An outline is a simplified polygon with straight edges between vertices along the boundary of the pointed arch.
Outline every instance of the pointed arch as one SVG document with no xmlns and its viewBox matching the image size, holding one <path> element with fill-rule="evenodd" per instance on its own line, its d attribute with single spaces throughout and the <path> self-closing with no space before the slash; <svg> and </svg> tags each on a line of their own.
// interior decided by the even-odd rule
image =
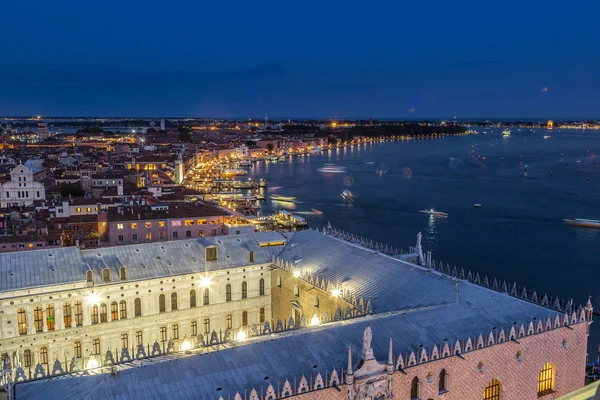
<svg viewBox="0 0 600 400">
<path fill-rule="evenodd" d="M 550 393 L 554 392 L 555 387 L 555 383 L 556 371 L 554 367 L 551 363 L 545 363 L 541 370 L 539 374 L 538 381 L 538 397 L 544 396 Z"/>
<path fill-rule="evenodd" d="M 499 380 L 498 379 L 494 379 L 489 382 L 489 383 L 484 392 L 484 395 L 483 400 L 500 400 L 501 398 L 501 384 Z"/>
<path fill-rule="evenodd" d="M 446 393 L 448 390 L 448 374 L 446 370 L 442 369 L 439 375 L 438 385 L 439 393 L 440 394 Z"/>
<path fill-rule="evenodd" d="M 410 399 L 413 400 L 419 400 L 420 398 L 420 385 L 421 385 L 418 377 L 414 377 L 411 383 Z"/>
</svg>

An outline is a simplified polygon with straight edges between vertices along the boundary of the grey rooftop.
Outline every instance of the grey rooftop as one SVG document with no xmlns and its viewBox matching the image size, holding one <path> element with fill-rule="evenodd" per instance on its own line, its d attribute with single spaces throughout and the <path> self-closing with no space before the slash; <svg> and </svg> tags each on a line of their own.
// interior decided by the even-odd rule
<svg viewBox="0 0 600 400">
<path fill-rule="evenodd" d="M 355 296 L 372 299 L 375 315 L 363 317 L 254 338 L 216 351 L 205 350 L 190 356 L 161 356 L 155 359 L 136 361 L 115 375 L 65 376 L 21 383 L 15 386 L 17 399 L 42 399 L 85 398 L 90 400 L 117 399 L 213 399 L 233 397 L 238 392 L 266 389 L 269 383 L 276 387 L 287 379 L 315 376 L 318 370 L 325 378 L 325 371 L 336 369 L 340 376 L 347 357 L 347 347 L 351 346 L 354 354 L 359 354 L 362 344 L 362 333 L 368 324 L 373 330 L 373 347 L 376 358 L 381 361 L 386 360 L 389 337 L 393 339 L 395 361 L 401 353 L 406 361 L 407 352 L 436 345 L 440 348 L 446 340 L 451 347 L 458 340 L 510 329 L 513 324 L 529 324 L 533 318 L 544 321 L 558 312 L 469 282 L 436 272 L 318 232 L 309 230 L 295 233 L 264 233 L 129 246 L 98 250 L 63 249 L 21 253 L 20 257 L 32 259 L 26 264 L 16 265 L 12 260 L 8 267 L 28 273 L 27 265 L 39 265 L 52 252 L 63 261 L 60 265 L 70 272 L 61 275 L 67 279 L 72 274 L 80 274 L 88 265 L 97 272 L 106 266 L 112 269 L 127 264 L 129 277 L 137 279 L 204 270 L 203 249 L 208 245 L 218 245 L 219 260 L 208 267 L 213 269 L 247 265 L 247 253 L 253 249 L 257 263 L 268 262 L 275 256 L 292 264 L 293 268 L 309 272 L 353 292 Z M 284 245 L 261 247 L 260 243 L 281 241 L 286 241 Z M 2 273 L 6 273 L 4 258 L 0 258 Z"/>
</svg>

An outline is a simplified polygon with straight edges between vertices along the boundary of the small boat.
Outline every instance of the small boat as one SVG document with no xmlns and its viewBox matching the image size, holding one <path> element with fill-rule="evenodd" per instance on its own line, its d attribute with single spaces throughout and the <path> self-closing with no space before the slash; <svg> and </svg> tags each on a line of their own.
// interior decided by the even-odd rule
<svg viewBox="0 0 600 400">
<path fill-rule="evenodd" d="M 506 129 L 502 131 L 503 136 L 505 137 L 509 137 L 510 135 L 510 129 Z"/>
<path fill-rule="evenodd" d="M 570 225 L 578 226 L 583 227 L 600 228 L 600 220 L 582 219 L 564 219 L 564 222 Z"/>
<path fill-rule="evenodd" d="M 370 161 L 368 162 L 364 163 L 367 165 L 374 165 L 374 161 Z"/>
<path fill-rule="evenodd" d="M 347 189 L 345 189 L 341 194 L 342 197 L 347 200 L 353 200 L 353 195 L 351 191 Z"/>
<path fill-rule="evenodd" d="M 346 167 L 341 166 L 337 166 L 333 164 L 325 164 L 324 167 L 318 169 L 319 172 L 328 173 L 346 173 L 347 170 Z"/>
<path fill-rule="evenodd" d="M 274 194 L 270 196 L 272 200 L 283 202 L 295 202 L 296 198 L 297 197 L 291 196 L 283 196 Z"/>
<path fill-rule="evenodd" d="M 424 210 L 419 210 L 419 212 L 427 214 L 434 216 L 443 217 L 448 217 L 448 214 L 444 212 L 435 211 L 434 209 L 422 209 Z"/>
<path fill-rule="evenodd" d="M 474 207 L 478 208 L 482 206 L 481 204 L 477 203 L 476 204 L 475 202 Z"/>
<path fill-rule="evenodd" d="M 317 215 L 323 215 L 323 212 L 319 210 L 312 208 L 311 210 Z"/>
</svg>

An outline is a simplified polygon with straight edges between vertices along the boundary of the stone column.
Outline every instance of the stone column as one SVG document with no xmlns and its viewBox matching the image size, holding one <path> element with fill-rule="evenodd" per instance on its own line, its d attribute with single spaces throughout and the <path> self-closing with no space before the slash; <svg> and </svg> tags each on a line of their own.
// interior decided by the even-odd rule
<svg viewBox="0 0 600 400">
<path fill-rule="evenodd" d="M 55 330 L 61 330 L 65 329 L 64 322 L 63 303 L 61 302 L 62 303 L 57 303 L 53 304 L 54 309 L 55 325 Z"/>
<path fill-rule="evenodd" d="M 26 313 L 27 334 L 34 334 L 36 333 L 35 329 L 34 320 L 34 307 L 32 306 L 29 306 L 25 307 Z"/>
<path fill-rule="evenodd" d="M 42 305 L 42 325 L 43 329 L 41 330 L 45 333 L 48 332 L 47 319 L 48 315 L 44 305 Z"/>
<path fill-rule="evenodd" d="M 91 315 L 92 305 L 89 305 L 82 303 L 83 321 L 83 326 L 87 326 L 91 325 Z"/>
</svg>

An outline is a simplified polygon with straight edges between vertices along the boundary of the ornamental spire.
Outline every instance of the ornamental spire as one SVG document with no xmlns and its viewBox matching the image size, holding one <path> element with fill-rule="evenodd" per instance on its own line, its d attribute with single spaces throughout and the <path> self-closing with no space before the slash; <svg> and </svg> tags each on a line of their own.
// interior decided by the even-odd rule
<svg viewBox="0 0 600 400">
<path fill-rule="evenodd" d="M 392 338 L 390 337 L 389 343 L 388 354 L 388 358 L 386 368 L 387 372 L 391 374 L 394 372 L 393 350 L 392 345 Z"/>
<path fill-rule="evenodd" d="M 346 380 L 348 384 L 352 384 L 353 382 L 353 374 L 352 361 L 352 357 L 351 346 L 349 346 L 348 349 L 348 364 L 346 374 Z"/>
</svg>

